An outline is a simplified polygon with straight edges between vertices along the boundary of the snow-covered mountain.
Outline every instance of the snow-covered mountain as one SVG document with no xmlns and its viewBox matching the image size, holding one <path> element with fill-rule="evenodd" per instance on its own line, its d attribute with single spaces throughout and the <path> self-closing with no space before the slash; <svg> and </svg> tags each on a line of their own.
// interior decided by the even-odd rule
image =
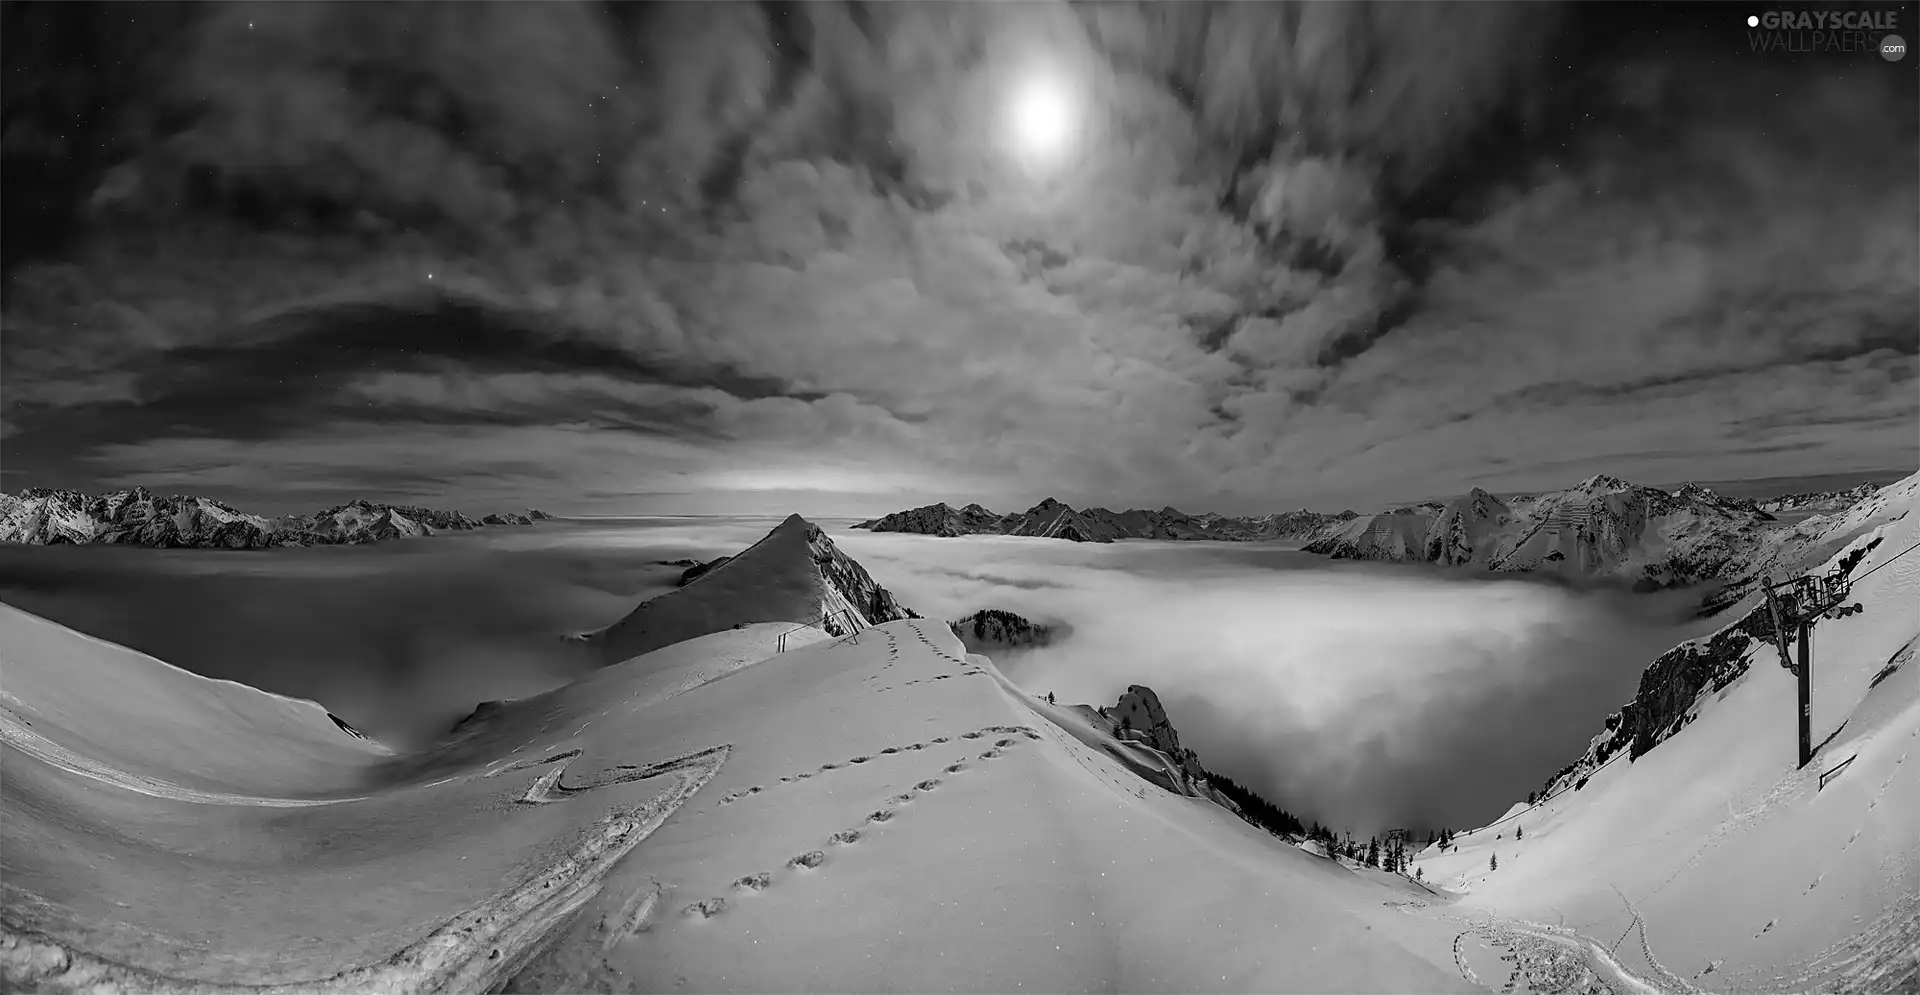
<svg viewBox="0 0 1920 995">
<path fill-rule="evenodd" d="M 854 526 L 858 528 L 881 532 L 904 532 L 949 537 L 999 531 L 999 517 L 977 504 L 970 504 L 958 511 L 943 502 L 895 513 Z"/>
<path fill-rule="evenodd" d="M 491 515 L 477 521 L 461 513 L 407 505 L 388 505 L 359 500 L 307 515 L 293 515 L 271 519 L 241 512 L 223 503 L 205 497 L 155 494 L 142 487 L 96 495 L 67 490 L 29 488 L 17 494 L 0 493 L 0 541 L 35 544 L 114 544 L 169 548 L 257 549 L 288 546 L 354 544 L 431 535 L 436 532 L 470 530 L 485 525 L 526 524 L 551 517 L 531 509 L 527 515 Z"/>
<path fill-rule="evenodd" d="M 1920 823 L 1920 779 L 1908 766 L 1920 728 L 1920 491 L 1918 473 L 1811 525 L 1800 551 L 1805 569 L 1845 575 L 1861 612 L 1816 620 L 1811 647 L 1813 761 L 1797 764 L 1796 678 L 1781 665 L 1767 608 L 1750 609 L 1714 634 L 1677 646 L 1647 666 L 1633 700 L 1604 719 L 1585 752 L 1549 777 L 1539 798 L 1516 803 L 1503 818 L 1417 856 L 1415 866 L 1430 883 L 1464 894 L 1456 906 L 1464 918 L 1491 917 L 1458 947 L 1464 964 L 1511 973 L 1514 956 L 1544 962 L 1550 953 L 1595 943 L 1608 954 L 1601 966 L 1636 976 L 1662 991 L 1885 992 L 1920 990 Z"/>
<path fill-rule="evenodd" d="M 1673 492 L 1633 485 L 1614 477 L 1597 475 L 1568 490 L 1535 495 L 1517 509 L 1479 488 L 1458 499 L 1358 518 L 1335 533 L 1308 544 L 1304 549 L 1336 558 L 1432 562 L 1447 565 L 1476 565 L 1492 571 L 1546 571 L 1618 578 L 1658 588 L 1746 574 L 1752 558 L 1762 549 L 1763 525 L 1773 519 L 1748 501 L 1727 498 L 1693 484 Z"/>
<path fill-rule="evenodd" d="M 1844 511 L 1875 493 L 1879 489 L 1871 483 L 1863 483 L 1852 488 L 1835 491 L 1800 493 L 1783 495 L 1757 502 L 1757 508 L 1770 513 L 1805 511 L 1809 510 L 1828 513 Z"/>
<path fill-rule="evenodd" d="M 900 604 L 890 592 L 877 584 L 861 565 L 844 554 L 819 527 L 793 514 L 752 546 L 738 554 L 687 569 L 678 589 L 640 603 L 622 619 L 601 629 L 567 638 L 593 647 L 603 664 L 614 664 L 696 636 L 755 623 L 782 621 L 813 625 L 836 637 L 894 620 L 921 617 Z"/>
<path fill-rule="evenodd" d="M 1169 506 L 1156 511 L 1131 509 L 1117 513 L 1101 507 L 1079 510 L 1050 497 L 1022 513 L 996 514 L 975 503 L 957 511 L 945 503 L 895 513 L 852 526 L 877 532 L 900 532 L 949 537 L 977 534 L 1027 536 L 1103 543 L 1123 539 L 1250 541 L 1307 538 L 1356 516 L 1351 510 L 1335 516 L 1303 510 L 1270 515 L 1238 518 L 1214 514 L 1190 515 Z"/>
<path fill-rule="evenodd" d="M 1112 707 L 1057 706 L 1020 688 L 943 624 L 890 614 L 906 610 L 797 515 L 749 549 L 631 614 L 621 635 L 657 647 L 530 698 L 483 703 L 434 748 L 401 754 L 359 736 L 322 706 L 208 678 L 0 605 L 0 746 L 7 776 L 0 779 L 0 988 L 40 992 L 894 991 L 1899 992 L 1920 983 L 1920 781 L 1905 764 L 1920 733 L 1920 474 L 1807 533 L 1831 569 L 1849 569 L 1865 613 L 1819 623 L 1814 674 L 1818 761 L 1795 769 L 1791 679 L 1763 654 L 1725 682 L 1668 664 L 1652 682 L 1685 710 L 1630 720 L 1657 740 L 1636 756 L 1619 756 L 1415 864 L 1441 894 L 1401 876 L 1324 859 L 1250 826 L 1185 747 L 1151 689 L 1132 685 Z M 860 632 L 829 636 L 814 613 L 841 610 Z"/>
</svg>

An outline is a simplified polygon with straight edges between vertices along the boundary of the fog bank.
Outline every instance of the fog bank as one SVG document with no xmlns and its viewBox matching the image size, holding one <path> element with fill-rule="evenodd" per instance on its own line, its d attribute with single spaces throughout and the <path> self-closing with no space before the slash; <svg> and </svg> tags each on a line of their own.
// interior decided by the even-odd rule
<svg viewBox="0 0 1920 995">
<path fill-rule="evenodd" d="M 850 520 L 821 519 L 839 544 L 912 608 L 942 620 L 993 607 L 1073 627 L 1061 645 L 996 661 L 1022 687 L 1070 702 L 1111 703 L 1129 683 L 1155 687 L 1184 739 L 1209 766 L 1256 788 L 1299 816 L 1364 833 L 1386 825 L 1476 825 L 1495 817 L 1578 751 L 1606 714 L 1632 695 L 1641 667 L 1679 639 L 1713 627 L 1687 620 L 1688 594 L 1632 595 L 1438 569 L 1343 563 L 1262 544 L 1129 542 L 1101 545 L 994 536 L 950 539 L 850 531 Z M 777 518 L 619 519 L 558 522 L 364 546 L 252 552 L 13 546 L 0 548 L 0 600 L 199 673 L 318 701 L 365 732 L 401 748 L 430 741 L 481 700 L 529 695 L 571 680 L 592 666 L 557 637 L 617 620 L 637 602 L 671 588 L 681 569 L 657 561 L 733 554 L 761 537 Z"/>
</svg>

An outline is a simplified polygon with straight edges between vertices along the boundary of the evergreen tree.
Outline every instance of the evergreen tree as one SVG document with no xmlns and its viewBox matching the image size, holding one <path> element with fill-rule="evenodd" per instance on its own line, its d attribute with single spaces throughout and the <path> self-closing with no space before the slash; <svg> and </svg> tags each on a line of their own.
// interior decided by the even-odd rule
<svg viewBox="0 0 1920 995">
<path fill-rule="evenodd" d="M 1376 837 L 1370 839 L 1367 851 L 1366 860 L 1367 866 L 1376 868 L 1380 866 L 1380 848 L 1378 838 Z"/>
<path fill-rule="evenodd" d="M 1537 792 L 1530 792 L 1528 798 L 1527 802 L 1530 806 L 1536 803 Z"/>
<path fill-rule="evenodd" d="M 1415 868 L 1415 880 L 1423 880 L 1423 868 Z"/>
<path fill-rule="evenodd" d="M 1523 827 L 1516 827 L 1516 840 L 1519 840 L 1523 838 Z"/>
<path fill-rule="evenodd" d="M 1294 816 L 1251 789 L 1224 775 L 1209 771 L 1203 771 L 1206 780 L 1240 807 L 1247 821 L 1279 836 L 1293 836 L 1310 835 L 1304 825 Z M 1313 835 L 1318 835 L 1322 830 L 1315 822 Z"/>
<path fill-rule="evenodd" d="M 1497 871 L 1498 866 L 1497 855 L 1490 855 L 1490 871 Z"/>
</svg>

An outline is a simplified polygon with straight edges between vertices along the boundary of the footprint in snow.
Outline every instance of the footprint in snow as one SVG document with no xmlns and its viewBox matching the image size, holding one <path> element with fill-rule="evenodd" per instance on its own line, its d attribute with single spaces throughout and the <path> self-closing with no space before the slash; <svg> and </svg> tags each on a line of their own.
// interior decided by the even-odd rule
<svg viewBox="0 0 1920 995">
<path fill-rule="evenodd" d="M 919 782 L 914 786 L 916 790 L 924 792 L 933 790 L 941 784 L 940 778 L 931 778 Z"/>
<path fill-rule="evenodd" d="M 967 765 L 963 762 L 957 762 L 944 768 L 945 773 L 957 773 L 967 769 Z"/>
<path fill-rule="evenodd" d="M 903 793 L 892 797 L 889 801 L 895 804 L 908 804 L 914 799 L 911 793 Z"/>
<path fill-rule="evenodd" d="M 742 877 L 734 881 L 734 887 L 744 891 L 758 891 L 766 889 L 771 883 L 771 874 L 767 872 L 760 872 Z"/>
<path fill-rule="evenodd" d="M 900 747 L 888 747 L 883 749 L 879 752 L 883 755 L 891 755 L 900 752 Z"/>
<path fill-rule="evenodd" d="M 850 759 L 849 763 L 854 764 L 864 764 L 873 758 L 869 756 L 859 756 Z"/>
<path fill-rule="evenodd" d="M 993 759 L 1002 756 L 1003 752 L 998 748 L 992 748 L 978 755 L 980 759 Z"/>
<path fill-rule="evenodd" d="M 999 747 L 1008 747 L 1016 744 L 1016 740 L 1008 737 L 995 741 L 994 746 Z"/>
<path fill-rule="evenodd" d="M 829 842 L 836 845 L 849 845 L 861 839 L 861 833 L 857 830 L 850 829 L 837 832 L 832 835 Z"/>
<path fill-rule="evenodd" d="M 894 817 L 894 813 L 889 810 L 882 809 L 872 813 L 867 817 L 867 821 L 871 823 L 883 823 L 890 820 Z"/>
<path fill-rule="evenodd" d="M 980 731 L 972 731 L 962 735 L 962 738 L 969 739 L 977 739 L 982 737 L 984 733 Z"/>
<path fill-rule="evenodd" d="M 812 850 L 794 857 L 788 861 L 788 866 L 797 870 L 810 870 L 818 867 L 825 862 L 826 854 L 820 850 Z"/>
<path fill-rule="evenodd" d="M 727 907 L 726 899 L 716 897 L 697 902 L 687 906 L 682 911 L 683 917 L 702 919 L 711 919 L 723 913 Z"/>
<path fill-rule="evenodd" d="M 932 743 L 939 744 L 950 742 L 950 737 L 937 737 L 931 741 Z"/>
</svg>

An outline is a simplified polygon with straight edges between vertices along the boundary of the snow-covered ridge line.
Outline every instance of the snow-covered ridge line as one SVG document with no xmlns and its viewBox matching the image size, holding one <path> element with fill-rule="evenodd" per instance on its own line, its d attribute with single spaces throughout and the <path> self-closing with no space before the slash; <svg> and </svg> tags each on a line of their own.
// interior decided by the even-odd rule
<svg viewBox="0 0 1920 995">
<path fill-rule="evenodd" d="M 1715 694 L 1735 681 L 1757 662 L 1763 665 L 1775 662 L 1774 624 L 1766 604 L 1756 603 L 1737 619 L 1709 635 L 1681 643 L 1652 661 L 1644 670 L 1635 697 L 1605 719 L 1603 730 L 1592 738 L 1585 753 L 1547 778 L 1540 795 L 1544 797 L 1582 785 L 1595 771 L 1625 754 L 1630 762 L 1682 731 Z M 1803 570 L 1781 569 L 1776 580 L 1806 572 L 1860 578 L 1903 551 L 1885 546 L 1894 524 L 1905 518 L 1920 497 L 1920 473 L 1869 494 L 1870 500 L 1855 501 L 1849 514 L 1816 519 L 1815 549 L 1842 542 L 1823 562 L 1805 564 Z"/>
<path fill-rule="evenodd" d="M 219 501 L 191 495 L 160 495 L 138 487 L 97 495 L 74 491 L 31 487 L 16 494 L 0 493 L 0 541 L 30 544 L 113 544 L 163 548 L 255 549 L 290 546 L 357 544 L 499 525 L 526 525 L 553 517 L 533 508 L 524 513 L 490 514 L 476 520 L 460 512 L 356 500 L 311 514 L 271 518 L 245 513 Z"/>
<path fill-rule="evenodd" d="M 1635 485 L 1609 475 L 1596 475 L 1567 490 L 1501 498 L 1478 488 L 1450 501 L 1431 501 L 1368 515 L 1298 511 L 1244 518 L 1187 514 L 1171 507 L 1153 511 L 1077 510 L 1050 497 L 1023 513 L 998 515 L 975 503 L 957 510 L 943 503 L 904 511 L 852 526 L 878 532 L 907 532 L 948 537 L 989 534 L 1104 542 L 1126 539 L 1244 541 L 1305 540 L 1304 550 L 1338 559 L 1426 562 L 1504 572 L 1547 572 L 1613 579 L 1645 590 L 1728 580 L 1731 588 L 1711 606 L 1717 611 L 1738 601 L 1761 571 L 1802 552 L 1803 540 L 1821 530 L 1820 517 L 1789 529 L 1753 499 L 1729 497 L 1692 482 L 1672 491 Z M 1863 501 L 1876 491 L 1866 484 L 1851 491 L 1773 499 L 1783 507 L 1845 509 Z"/>
</svg>

